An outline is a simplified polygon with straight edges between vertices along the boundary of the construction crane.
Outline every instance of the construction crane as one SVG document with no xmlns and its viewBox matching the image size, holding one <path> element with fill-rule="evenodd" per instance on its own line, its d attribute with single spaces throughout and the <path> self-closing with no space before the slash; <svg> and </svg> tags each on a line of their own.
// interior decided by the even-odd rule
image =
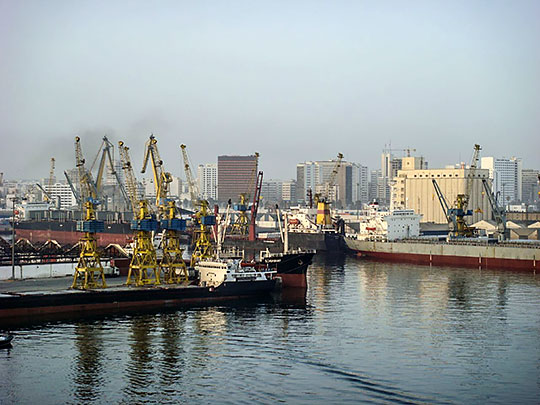
<svg viewBox="0 0 540 405">
<path fill-rule="evenodd" d="M 216 225 L 216 216 L 210 213 L 208 201 L 201 198 L 191 170 L 190 161 L 187 151 L 186 145 L 182 143 L 181 147 L 184 164 L 184 168 L 193 207 L 197 210 L 194 216 L 193 243 L 194 247 L 191 259 L 191 266 L 193 266 L 202 259 L 211 258 L 214 254 L 214 249 L 212 245 L 210 237 L 212 227 Z"/>
<path fill-rule="evenodd" d="M 113 158 L 114 154 L 114 145 L 108 140 L 107 136 L 104 136 L 100 148 L 92 166 L 91 171 L 101 151 L 101 156 L 95 182 L 97 195 L 98 195 L 100 199 L 104 199 L 104 176 L 106 163 L 108 163 L 112 174 L 115 178 L 122 197 L 126 204 L 130 203 L 127 193 L 118 173 L 116 171 Z"/>
<path fill-rule="evenodd" d="M 75 148 L 76 164 L 79 174 L 79 185 L 81 200 L 84 210 L 84 219 L 77 222 L 77 231 L 84 232 L 84 236 L 80 240 L 81 250 L 75 270 L 73 282 L 71 288 L 76 288 L 85 290 L 95 288 L 106 288 L 105 278 L 100 256 L 98 250 L 96 233 L 104 231 L 104 222 L 96 219 L 96 208 L 99 202 L 96 198 L 96 190 L 90 173 L 84 166 L 85 160 L 84 160 L 80 143 L 80 139 L 77 135 L 75 139 Z"/>
<path fill-rule="evenodd" d="M 172 181 L 172 175 L 164 170 L 155 137 L 152 134 L 146 144 L 146 149 L 143 166 L 142 173 L 144 173 L 149 161 L 151 164 L 156 196 L 156 205 L 158 209 L 160 222 L 160 226 L 163 231 L 162 244 L 163 254 L 158 266 L 163 271 L 164 281 L 168 284 L 174 284 L 188 281 L 188 271 L 183 258 L 183 249 L 181 249 L 181 232 L 186 230 L 186 220 L 177 217 L 178 210 L 175 201 L 169 198 L 169 185 Z"/>
<path fill-rule="evenodd" d="M 325 189 L 322 195 L 315 195 L 315 199 L 317 202 L 317 216 L 316 221 L 317 225 L 320 225 L 327 228 L 332 226 L 332 222 L 330 214 L 330 190 L 334 187 L 341 164 L 344 157 L 342 153 L 338 153 L 334 166 L 328 181 L 324 184 Z M 337 194 L 335 197 L 337 198 Z"/>
<path fill-rule="evenodd" d="M 146 143 L 145 148 L 145 153 L 141 173 L 145 173 L 149 161 L 151 161 L 154 185 L 156 196 L 156 208 L 158 209 L 159 217 L 161 218 L 165 216 L 165 214 L 169 189 L 169 185 L 172 181 L 172 176 L 170 173 L 163 171 L 163 161 L 161 160 L 157 146 L 157 141 L 152 133 Z"/>
<path fill-rule="evenodd" d="M 499 206 L 497 199 L 494 195 L 491 187 L 487 180 L 488 179 L 482 179 L 482 183 L 489 202 L 492 209 L 493 215 L 497 225 L 498 237 L 499 241 L 505 240 L 508 236 L 508 231 L 506 225 L 506 213 L 505 209 Z"/>
<path fill-rule="evenodd" d="M 149 212 L 148 201 L 140 197 L 137 190 L 137 183 L 133 168 L 129 154 L 129 148 L 120 140 L 119 145 L 120 156 L 128 193 L 134 215 L 134 218 L 131 224 L 131 229 L 135 231 L 133 255 L 130 264 L 126 284 L 130 285 L 134 277 L 136 286 L 142 286 L 150 284 L 160 284 L 160 269 L 157 262 L 156 252 L 152 238 L 152 233 L 158 231 L 158 223 L 154 216 Z"/>
<path fill-rule="evenodd" d="M 258 164 L 259 153 L 255 151 L 255 164 L 251 173 L 250 174 L 247 186 L 247 190 L 239 195 L 239 201 L 237 204 L 233 204 L 233 209 L 238 212 L 237 218 L 231 226 L 230 234 L 246 235 L 248 231 L 250 220 L 247 214 L 249 208 L 248 203 L 250 197 L 250 193 L 256 181 Z"/>
</svg>

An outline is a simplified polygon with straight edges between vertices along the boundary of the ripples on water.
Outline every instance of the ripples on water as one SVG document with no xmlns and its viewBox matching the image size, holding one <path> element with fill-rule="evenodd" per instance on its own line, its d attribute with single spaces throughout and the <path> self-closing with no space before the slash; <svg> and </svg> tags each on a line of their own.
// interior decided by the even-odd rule
<svg viewBox="0 0 540 405">
<path fill-rule="evenodd" d="M 96 317 L 92 319 L 52 322 L 17 330 L 13 349 L 0 350 L 0 403 L 223 403 L 227 404 L 288 403 L 537 403 L 540 396 L 540 282 L 534 274 L 470 270 L 369 262 L 338 256 L 318 256 L 309 271 L 308 293 L 289 292 L 274 300 L 250 301 L 225 305 L 184 308 L 172 311 Z"/>
</svg>

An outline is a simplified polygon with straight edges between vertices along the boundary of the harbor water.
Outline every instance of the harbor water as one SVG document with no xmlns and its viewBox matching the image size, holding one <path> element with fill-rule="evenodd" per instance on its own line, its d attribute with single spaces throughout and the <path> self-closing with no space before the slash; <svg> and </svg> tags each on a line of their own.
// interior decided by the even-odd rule
<svg viewBox="0 0 540 405">
<path fill-rule="evenodd" d="M 98 315 L 83 319 L 57 319 L 13 327 L 13 347 L 0 350 L 0 404 L 105 403 L 195 403 L 242 404 L 262 403 L 315 404 L 342 403 L 538 404 L 540 396 L 540 276 L 530 273 L 421 266 L 367 261 L 339 255 L 318 255 L 308 270 L 308 291 L 288 291 L 270 299 L 178 308 L 161 312 Z"/>
</svg>

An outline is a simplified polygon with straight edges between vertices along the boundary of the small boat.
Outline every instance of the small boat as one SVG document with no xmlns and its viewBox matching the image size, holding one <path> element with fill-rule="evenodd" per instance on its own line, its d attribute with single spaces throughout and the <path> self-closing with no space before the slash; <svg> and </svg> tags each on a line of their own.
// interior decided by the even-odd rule
<svg viewBox="0 0 540 405">
<path fill-rule="evenodd" d="M 10 334 L 6 335 L 0 335 L 0 348 L 4 348 L 12 346 L 11 345 L 11 341 L 13 340 L 14 336 Z"/>
</svg>

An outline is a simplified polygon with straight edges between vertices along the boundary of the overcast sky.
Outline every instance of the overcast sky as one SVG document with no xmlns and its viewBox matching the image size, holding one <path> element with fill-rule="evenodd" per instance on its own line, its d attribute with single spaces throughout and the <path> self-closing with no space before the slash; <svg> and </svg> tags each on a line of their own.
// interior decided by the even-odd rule
<svg viewBox="0 0 540 405">
<path fill-rule="evenodd" d="M 122 139 L 131 149 L 135 168 L 141 167 L 145 139 L 154 132 L 167 170 L 178 176 L 182 173 L 180 143 L 186 143 L 194 164 L 216 162 L 218 155 L 260 153 L 260 165 L 267 178 L 295 178 L 297 162 L 332 159 L 341 151 L 346 159 L 379 169 L 381 150 L 390 142 L 393 148 L 414 148 L 434 167 L 470 160 L 474 142 L 483 145 L 482 156 L 522 156 L 524 168 L 540 168 L 540 1 L 312 1 L 48 1 L 0 0 L 0 131 L 2 138 L 0 169 L 7 178 L 47 178 L 50 157 L 57 159 L 57 175 L 74 164 L 73 136 L 80 135 L 87 160 L 92 160 L 105 133 L 115 144 Z"/>
</svg>

